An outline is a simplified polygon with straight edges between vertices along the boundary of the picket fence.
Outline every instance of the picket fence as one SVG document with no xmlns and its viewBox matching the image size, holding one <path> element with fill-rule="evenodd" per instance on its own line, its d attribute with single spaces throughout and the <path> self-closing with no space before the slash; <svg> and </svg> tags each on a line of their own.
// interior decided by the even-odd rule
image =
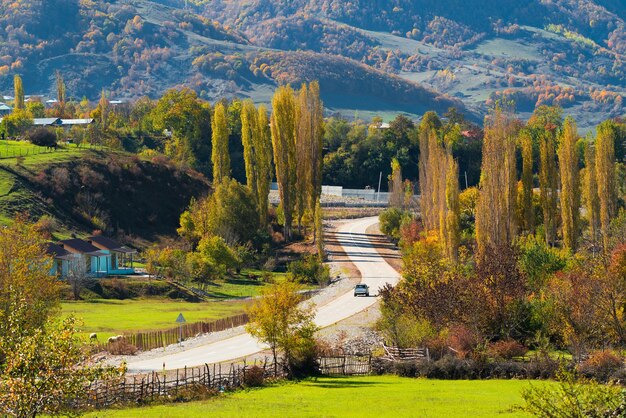
<svg viewBox="0 0 626 418">
<path fill-rule="evenodd" d="M 278 379 L 286 377 L 285 370 L 267 359 L 251 363 L 235 364 L 214 364 L 176 370 L 129 376 L 115 380 L 94 382 L 86 389 L 83 396 L 73 402 L 73 408 L 77 410 L 98 409 L 131 403 L 140 404 L 166 397 L 174 397 L 178 394 L 188 389 L 197 389 L 201 387 L 222 392 L 237 389 L 243 386 L 246 374 L 253 366 L 262 368 L 264 377 L 268 379 Z M 326 375 L 365 375 L 371 372 L 371 356 L 334 355 L 317 358 L 321 374 Z"/>
<path fill-rule="evenodd" d="M 164 330 L 157 331 L 139 332 L 127 335 L 123 335 L 123 340 L 143 351 L 147 351 L 152 349 L 165 347 L 179 342 L 182 335 L 182 340 L 184 340 L 204 333 L 217 332 L 247 324 L 249 319 L 246 313 L 223 318 L 214 321 L 208 322 L 203 321 L 183 324 L 183 325 Z M 110 352 L 116 349 L 118 342 L 108 342 L 101 343 L 99 348 Z"/>
</svg>

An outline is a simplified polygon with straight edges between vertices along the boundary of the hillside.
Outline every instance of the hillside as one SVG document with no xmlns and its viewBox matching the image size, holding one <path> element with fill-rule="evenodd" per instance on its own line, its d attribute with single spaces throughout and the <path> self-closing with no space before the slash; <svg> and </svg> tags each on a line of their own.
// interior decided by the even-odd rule
<svg viewBox="0 0 626 418">
<path fill-rule="evenodd" d="M 180 213 L 186 209 L 191 198 L 205 195 L 209 189 L 208 181 L 201 175 L 189 170 L 179 169 L 166 160 L 158 157 L 151 160 L 140 159 L 125 153 L 74 148 L 52 153 L 26 157 L 22 165 L 16 165 L 16 158 L 0 159 L 0 219 L 3 223 L 19 213 L 25 213 L 35 220 L 44 216 L 55 221 L 46 222 L 46 227 L 58 238 L 66 238 L 75 233 L 81 235 L 98 229 L 109 235 L 123 237 L 125 241 L 134 241 L 138 244 L 156 239 L 160 236 L 171 236 L 176 234 Z"/>
<path fill-rule="evenodd" d="M 315 1 L 311 0 L 237 0 L 189 1 L 185 10 L 185 0 L 121 0 L 113 2 L 78 0 L 0 1 L 0 90 L 10 94 L 12 74 L 23 73 L 27 93 L 52 93 L 55 71 L 64 73 L 70 96 L 96 98 L 104 87 L 117 97 L 157 96 L 170 87 L 188 85 L 207 99 L 240 96 L 267 103 L 276 84 L 319 79 L 327 108 L 352 116 L 356 111 L 388 117 L 400 111 L 419 116 L 425 109 L 445 110 L 449 106 L 465 107 L 472 116 L 479 118 L 494 101 L 501 99 L 514 100 L 522 114 L 541 104 L 557 104 L 578 118 L 583 129 L 609 116 L 623 115 L 623 96 L 626 92 L 626 51 L 625 8 L 619 0 L 532 0 L 528 2 L 478 0 L 470 4 L 456 0 Z"/>
</svg>

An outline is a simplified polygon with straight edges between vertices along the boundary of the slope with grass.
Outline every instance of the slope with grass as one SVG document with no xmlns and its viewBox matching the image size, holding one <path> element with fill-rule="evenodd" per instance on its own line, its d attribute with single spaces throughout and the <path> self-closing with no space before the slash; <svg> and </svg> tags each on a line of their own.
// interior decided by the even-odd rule
<svg viewBox="0 0 626 418">
<path fill-rule="evenodd" d="M 269 387 L 226 394 L 207 401 L 139 408 L 101 411 L 86 416 L 93 417 L 173 417 L 252 417 L 256 418 L 271 417 L 413 417 L 427 418 L 496 417 L 518 418 L 530 416 L 514 408 L 523 402 L 519 391 L 531 384 L 540 385 L 551 384 L 547 382 L 530 382 L 521 380 L 449 381 L 405 378 L 393 376 L 369 376 L 365 377 L 326 377 L 298 382 L 273 385 Z"/>
<path fill-rule="evenodd" d="M 191 170 L 179 168 L 163 158 L 143 159 L 123 152 L 101 149 L 67 146 L 53 152 L 33 154 L 32 150 L 21 143 L 18 148 L 29 153 L 21 158 L 0 158 L 0 222 L 8 223 L 17 213 L 28 213 L 35 221 L 46 214 L 57 221 L 52 231 L 53 238 L 66 238 L 73 234 L 81 235 L 89 234 L 94 230 L 101 230 L 106 234 L 114 236 L 129 236 L 124 241 L 135 240 L 139 245 L 162 235 L 174 235 L 178 226 L 180 213 L 187 207 L 191 198 L 201 196 L 209 192 L 209 183 L 202 175 Z M 0 144 L 0 154 L 2 149 L 5 144 Z"/>
</svg>

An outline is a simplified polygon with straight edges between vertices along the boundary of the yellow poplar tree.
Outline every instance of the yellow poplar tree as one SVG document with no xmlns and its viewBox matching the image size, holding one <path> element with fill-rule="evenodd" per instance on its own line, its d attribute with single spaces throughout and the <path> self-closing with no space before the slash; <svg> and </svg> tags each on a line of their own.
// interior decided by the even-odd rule
<svg viewBox="0 0 626 418">
<path fill-rule="evenodd" d="M 446 246 L 449 259 L 455 262 L 458 258 L 458 248 L 460 244 L 460 207 L 459 196 L 458 165 L 450 152 L 446 156 L 447 162 L 446 187 L 445 191 L 446 197 Z"/>
<path fill-rule="evenodd" d="M 533 141 L 532 134 L 526 129 L 520 133 L 519 139 L 522 157 L 522 185 L 521 208 L 521 213 L 523 224 L 525 231 L 532 234 L 534 230 L 533 189 Z"/>
<path fill-rule="evenodd" d="M 595 160 L 596 178 L 598 190 L 599 206 L 600 210 L 599 214 L 604 251 L 609 248 L 609 228 L 611 220 L 615 213 L 617 202 L 616 183 L 615 160 L 615 150 L 614 146 L 616 133 L 614 123 L 610 121 L 606 121 L 597 126 L 597 132 L 595 148 Z"/>
<path fill-rule="evenodd" d="M 14 75 L 14 108 L 18 110 L 24 110 L 25 108 L 24 96 L 24 92 L 22 80 L 19 75 Z"/>
<path fill-rule="evenodd" d="M 597 244 L 598 233 L 600 226 L 600 220 L 599 216 L 600 210 L 600 205 L 598 195 L 598 187 L 596 179 L 595 158 L 595 151 L 592 139 L 588 137 L 585 143 L 584 157 L 585 161 L 583 192 L 583 196 L 587 217 L 589 224 L 590 237 L 593 244 Z"/>
<path fill-rule="evenodd" d="M 579 232 L 580 196 L 580 187 L 578 161 L 579 159 L 576 146 L 578 140 L 578 136 L 575 121 L 570 117 L 566 118 L 561 132 L 558 152 L 560 176 L 561 180 L 561 192 L 560 196 L 563 242 L 564 246 L 570 250 L 575 251 L 577 246 Z"/>
<path fill-rule="evenodd" d="M 279 187 L 279 194 L 285 222 L 284 231 L 285 239 L 290 241 L 292 234 L 292 227 L 294 207 L 296 196 L 296 164 L 295 127 L 296 107 L 293 89 L 289 86 L 281 86 L 276 91 L 272 99 L 271 131 L 276 177 Z"/>
<path fill-rule="evenodd" d="M 258 209 L 260 217 L 260 224 L 263 228 L 267 224 L 268 214 L 268 199 L 272 177 L 272 144 L 270 132 L 270 124 L 265 106 L 260 106 L 258 110 L 258 114 L 257 133 L 253 137 L 255 145 L 257 166 L 257 189 Z"/>
<path fill-rule="evenodd" d="M 228 146 L 229 132 L 226 106 L 221 102 L 216 104 L 212 121 L 212 151 L 211 158 L 213 166 L 213 182 L 220 183 L 225 179 L 230 177 L 230 158 Z"/>
</svg>

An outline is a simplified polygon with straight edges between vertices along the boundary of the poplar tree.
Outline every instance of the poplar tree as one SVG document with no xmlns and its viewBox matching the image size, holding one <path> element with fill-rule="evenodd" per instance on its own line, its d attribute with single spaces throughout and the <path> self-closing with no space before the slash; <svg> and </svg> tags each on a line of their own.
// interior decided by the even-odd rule
<svg viewBox="0 0 626 418">
<path fill-rule="evenodd" d="M 517 233 L 516 214 L 516 186 L 515 127 L 510 114 L 497 107 L 494 113 L 485 120 L 485 135 L 483 145 L 480 186 L 479 196 L 476 209 L 476 235 L 478 251 L 478 258 L 482 263 L 487 257 L 487 251 L 506 245 L 510 245 Z"/>
<path fill-rule="evenodd" d="M 460 244 L 460 209 L 459 194 L 458 165 L 449 151 L 446 156 L 446 163 L 447 167 L 445 192 L 446 196 L 446 245 L 448 256 L 452 261 L 457 261 L 458 257 L 458 248 Z"/>
<path fill-rule="evenodd" d="M 389 177 L 389 188 L 390 192 L 389 203 L 390 206 L 395 208 L 402 209 L 404 200 L 404 194 L 402 178 L 401 167 L 399 162 L 397 158 L 393 158 L 391 164 L 392 173 Z"/>
<path fill-rule="evenodd" d="M 435 112 L 426 112 L 423 117 L 419 129 L 419 179 L 420 193 L 421 197 L 420 202 L 423 223 L 426 230 L 439 230 L 438 202 L 436 190 L 436 177 L 438 158 L 438 131 L 441 127 L 441 122 Z"/>
<path fill-rule="evenodd" d="M 539 137 L 540 147 L 540 160 L 539 169 L 540 191 L 540 197 L 543 215 L 544 232 L 545 236 L 546 244 L 553 245 L 556 233 L 557 209 L 557 186 L 558 182 L 556 160 L 556 139 L 554 133 L 546 129 L 541 132 Z"/>
<path fill-rule="evenodd" d="M 211 158 L 213 166 L 213 182 L 219 184 L 225 179 L 230 177 L 230 158 L 228 146 L 229 132 L 226 106 L 221 102 L 216 104 L 212 121 L 212 153 Z"/>
<path fill-rule="evenodd" d="M 276 177 L 279 187 L 280 200 L 284 215 L 284 234 L 287 241 L 291 240 L 296 187 L 296 175 L 295 124 L 296 108 L 293 88 L 289 86 L 281 86 L 276 91 L 272 99 L 271 131 Z"/>
<path fill-rule="evenodd" d="M 270 132 L 270 126 L 266 106 L 259 106 L 258 113 L 257 133 L 253 136 L 255 145 L 257 166 L 257 195 L 260 220 L 260 225 L 263 227 L 267 225 L 268 219 L 268 199 L 272 177 L 272 144 Z"/>
<path fill-rule="evenodd" d="M 589 226 L 591 242 L 595 245 L 597 243 L 598 233 L 600 226 L 600 205 L 598 195 L 598 187 L 596 179 L 595 156 L 595 151 L 592 138 L 588 137 L 585 143 L 584 155 L 585 163 L 584 173 L 583 196 Z"/>
<path fill-rule="evenodd" d="M 607 251 L 609 247 L 609 230 L 610 222 L 615 213 L 617 204 L 616 182 L 615 161 L 615 144 L 616 129 L 613 121 L 604 121 L 597 128 L 597 132 L 595 150 L 595 161 L 596 177 L 599 202 L 599 216 L 604 250 Z"/>
<path fill-rule="evenodd" d="M 62 76 L 60 72 L 58 70 L 56 73 L 56 84 L 57 96 L 57 100 L 62 107 L 65 104 L 66 100 L 66 87 Z"/>
<path fill-rule="evenodd" d="M 580 224 L 579 220 L 580 208 L 580 187 L 578 161 L 579 159 L 576 145 L 578 138 L 576 124 L 572 118 L 568 116 L 565 120 L 560 136 L 560 142 L 558 150 L 558 154 L 561 185 L 560 201 L 561 207 L 562 232 L 564 248 L 565 247 L 575 252 L 578 240 Z"/>
<path fill-rule="evenodd" d="M 19 75 L 14 75 L 14 108 L 17 110 L 24 110 L 25 108 L 24 96 L 24 92 L 22 80 Z"/>
<path fill-rule="evenodd" d="M 534 233 L 534 229 L 533 186 L 533 138 L 531 133 L 529 130 L 525 129 L 520 133 L 519 140 L 522 158 L 522 185 L 521 210 L 522 222 L 524 230 L 531 234 Z"/>
<path fill-rule="evenodd" d="M 259 198 L 258 188 L 259 186 L 259 168 L 255 137 L 259 133 L 258 120 L 259 115 L 256 108 L 251 100 L 245 100 L 242 105 L 241 114 L 241 136 L 243 148 L 243 153 L 246 177 L 246 184 L 253 196 L 258 208 Z"/>
</svg>

